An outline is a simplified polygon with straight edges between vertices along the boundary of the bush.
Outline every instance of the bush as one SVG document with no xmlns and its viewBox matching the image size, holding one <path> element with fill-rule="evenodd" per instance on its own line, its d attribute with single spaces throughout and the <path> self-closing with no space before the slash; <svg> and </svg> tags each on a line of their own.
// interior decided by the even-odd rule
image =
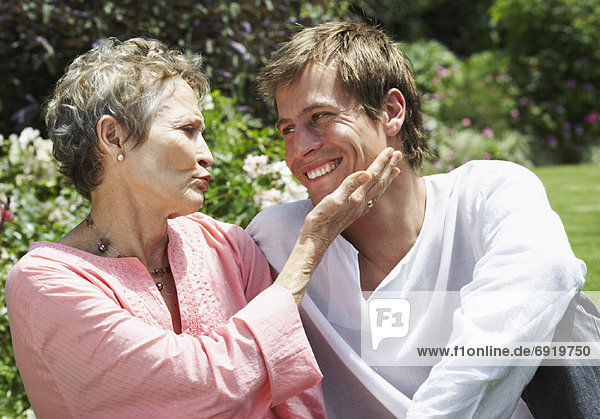
<svg viewBox="0 0 600 419">
<path fill-rule="evenodd" d="M 600 143 L 600 109 L 598 102 L 600 71 L 600 31 L 600 3 L 596 0 L 496 0 L 490 11 L 492 19 L 496 27 L 499 44 L 510 58 L 510 73 L 517 84 L 520 92 L 519 105 L 520 114 L 519 123 L 536 137 L 536 154 L 538 163 L 560 162 L 565 163 L 576 163 L 582 161 L 587 149 L 594 144 Z"/>
<path fill-rule="evenodd" d="M 206 127 L 205 137 L 213 153 L 215 160 L 214 166 L 210 169 L 212 176 L 209 189 L 205 194 L 205 201 L 202 211 L 215 218 L 245 227 L 265 205 L 285 202 L 305 197 L 302 188 L 291 177 L 283 160 L 284 152 L 283 143 L 275 126 L 265 126 L 257 119 L 244 112 L 239 112 L 237 101 L 223 96 L 218 90 L 212 93 L 212 102 L 208 109 L 203 110 Z"/>
<path fill-rule="evenodd" d="M 500 135 L 490 134 L 484 131 L 484 133 L 464 127 L 457 130 L 442 126 L 431 133 L 430 143 L 437 157 L 435 161 L 427 161 L 420 170 L 421 174 L 430 174 L 444 172 L 448 172 L 470 160 L 487 160 L 491 159 L 511 161 L 531 168 L 529 138 L 515 131 L 506 131 Z"/>
<path fill-rule="evenodd" d="M 493 0 L 431 0 L 425 1 L 419 0 L 357 0 L 352 2 L 350 10 L 360 16 L 367 16 L 384 25 L 388 31 L 404 42 L 413 42 L 424 39 L 433 39 L 437 40 L 459 55 L 464 56 L 490 48 L 493 42 L 491 37 L 488 10 Z"/>
<path fill-rule="evenodd" d="M 507 72 L 508 60 L 499 53 L 488 51 L 475 54 L 462 61 L 438 41 L 421 41 L 399 46 L 412 61 L 417 86 L 422 96 L 422 106 L 424 117 L 424 127 L 428 133 L 429 143 L 437 157 L 436 161 L 427 163 L 421 172 L 425 173 L 448 171 L 471 159 L 503 159 L 530 166 L 530 137 L 512 128 L 518 113 L 517 104 L 514 97 L 518 91 Z"/>
<path fill-rule="evenodd" d="M 43 131 L 44 127 L 40 118 L 40 108 L 67 64 L 76 56 L 86 51 L 98 42 L 110 36 L 122 39 L 138 36 L 157 38 L 170 45 L 201 53 L 205 59 L 205 68 L 213 87 L 238 98 L 258 115 L 267 112 L 255 93 L 254 75 L 278 44 L 300 25 L 308 25 L 341 17 L 345 7 L 325 0 L 294 0 L 276 3 L 271 0 L 246 0 L 235 2 L 181 0 L 176 2 L 161 0 L 129 0 L 94 2 L 83 0 L 58 1 L 48 0 L 8 0 L 0 3 L 0 59 L 3 64 L 4 84 L 0 101 L 0 109 L 5 117 L 0 119 L 0 133 L 20 132 L 25 126 L 32 126 Z"/>
</svg>

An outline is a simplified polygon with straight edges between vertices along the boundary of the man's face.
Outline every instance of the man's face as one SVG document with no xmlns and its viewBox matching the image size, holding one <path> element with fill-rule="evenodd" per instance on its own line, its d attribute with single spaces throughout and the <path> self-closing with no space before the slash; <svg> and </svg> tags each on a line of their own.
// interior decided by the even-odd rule
<svg viewBox="0 0 600 419">
<path fill-rule="evenodd" d="M 348 175 L 357 171 L 366 169 L 375 158 L 387 145 L 387 139 L 381 122 L 372 119 L 362 110 L 358 101 L 347 93 L 336 80 L 335 67 L 311 64 L 306 67 L 298 80 L 288 87 L 277 89 L 276 99 L 279 118 L 278 127 L 283 136 L 285 143 L 286 162 L 293 174 L 310 191 L 312 202 L 316 204 L 327 195 L 335 190 Z"/>
</svg>

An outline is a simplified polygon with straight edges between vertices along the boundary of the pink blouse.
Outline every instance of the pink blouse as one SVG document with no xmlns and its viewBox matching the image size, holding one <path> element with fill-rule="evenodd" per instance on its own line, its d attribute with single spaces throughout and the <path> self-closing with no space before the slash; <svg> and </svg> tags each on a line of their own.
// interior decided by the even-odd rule
<svg viewBox="0 0 600 419">
<path fill-rule="evenodd" d="M 169 312 L 151 277 L 137 258 L 104 258 L 64 245 L 47 242 L 32 243 L 28 253 L 12 269 L 6 281 L 6 298 L 16 359 L 29 399 L 38 418 L 51 417 L 325 417 L 320 383 L 322 377 L 305 336 L 294 300 L 287 290 L 272 283 L 268 263 L 249 236 L 239 227 L 216 221 L 205 215 L 198 213 L 169 221 L 168 255 L 178 293 L 182 334 L 174 333 Z"/>
</svg>

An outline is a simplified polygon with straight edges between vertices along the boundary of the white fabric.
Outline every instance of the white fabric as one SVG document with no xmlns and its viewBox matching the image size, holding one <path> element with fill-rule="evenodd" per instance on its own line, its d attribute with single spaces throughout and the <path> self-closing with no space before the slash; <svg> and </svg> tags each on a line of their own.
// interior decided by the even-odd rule
<svg viewBox="0 0 600 419">
<path fill-rule="evenodd" d="M 517 367 L 511 364 L 489 367 L 460 366 L 457 358 L 445 357 L 434 366 L 402 366 L 417 346 L 427 346 L 427 342 L 444 340 L 448 347 L 498 345 L 506 342 L 549 341 L 574 292 L 584 283 L 585 265 L 573 255 L 559 217 L 551 210 L 542 183 L 530 171 L 513 163 L 494 161 L 478 161 L 465 164 L 450 173 L 425 177 L 427 195 L 426 214 L 420 235 L 412 248 L 367 299 L 361 292 L 357 250 L 340 235 L 331 245 L 309 284 L 308 295 L 341 337 L 357 353 L 361 353 L 361 318 L 369 301 L 388 292 L 453 291 L 458 295 L 458 303 L 448 328 L 440 330 L 433 338 L 431 330 L 448 321 L 447 311 L 440 308 L 439 299 L 431 298 L 418 318 L 411 318 L 410 331 L 399 346 L 393 339 L 381 341 L 388 359 L 381 360 L 374 370 L 401 393 L 412 399 L 407 417 L 512 417 L 523 389 L 535 372 L 535 365 Z M 276 270 L 281 270 L 294 244 L 305 216 L 313 208 L 310 200 L 265 209 L 247 228 Z M 337 403 L 324 395 L 330 407 Z"/>
</svg>

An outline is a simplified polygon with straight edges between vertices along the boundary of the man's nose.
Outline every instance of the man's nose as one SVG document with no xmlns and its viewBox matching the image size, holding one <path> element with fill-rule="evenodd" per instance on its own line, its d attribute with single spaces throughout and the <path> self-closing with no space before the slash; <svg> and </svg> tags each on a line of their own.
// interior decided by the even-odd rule
<svg viewBox="0 0 600 419">
<path fill-rule="evenodd" d="M 318 131 L 314 127 L 306 126 L 301 126 L 297 128 L 295 135 L 295 141 L 293 141 L 295 148 L 295 152 L 297 156 L 303 157 L 308 155 L 322 146 L 322 137 Z"/>
</svg>

